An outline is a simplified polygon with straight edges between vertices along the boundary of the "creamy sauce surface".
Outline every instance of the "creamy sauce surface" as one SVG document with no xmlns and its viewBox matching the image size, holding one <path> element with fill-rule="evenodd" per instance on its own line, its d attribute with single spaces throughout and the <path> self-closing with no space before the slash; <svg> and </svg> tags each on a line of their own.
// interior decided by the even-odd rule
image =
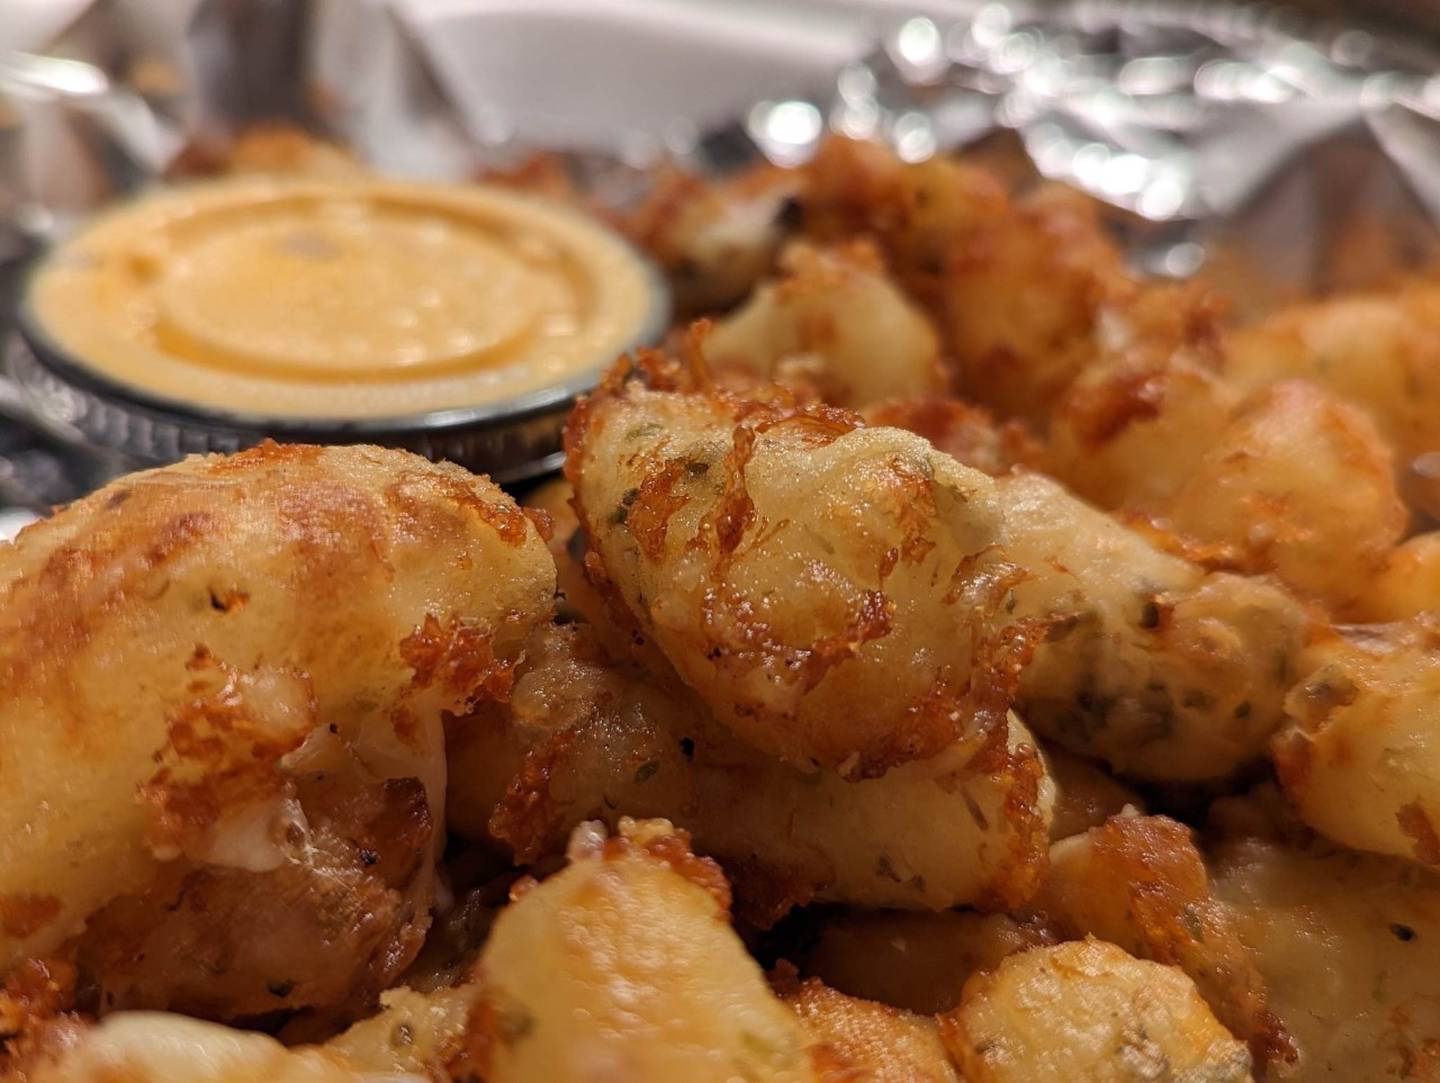
<svg viewBox="0 0 1440 1083">
<path fill-rule="evenodd" d="M 99 218 L 53 253 L 32 279 L 27 299 L 32 325 L 70 360 L 113 382 L 168 402 L 239 414 L 328 420 L 393 417 L 502 402 L 567 381 L 611 362 L 618 353 L 655 334 L 664 311 L 658 281 L 635 251 L 601 224 L 563 207 L 495 187 L 247 178 L 158 191 Z"/>
</svg>

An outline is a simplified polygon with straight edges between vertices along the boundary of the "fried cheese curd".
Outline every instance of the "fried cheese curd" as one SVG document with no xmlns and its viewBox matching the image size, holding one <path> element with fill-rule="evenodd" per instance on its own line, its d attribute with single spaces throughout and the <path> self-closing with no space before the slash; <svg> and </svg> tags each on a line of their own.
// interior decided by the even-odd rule
<svg viewBox="0 0 1440 1083">
<path fill-rule="evenodd" d="M 443 843 L 446 768 L 440 716 L 501 693 L 531 625 L 549 616 L 555 574 L 536 527 L 499 488 L 458 468 L 383 449 L 266 446 L 230 457 L 204 457 L 123 478 L 33 526 L 0 550 L 0 745 L 0 975 L 37 956 L 74 959 L 85 1004 L 92 1009 L 155 1008 L 227 1020 L 309 1011 L 342 1020 L 367 1009 L 420 948 L 437 892 L 435 862 Z"/>
<path fill-rule="evenodd" d="M 1028 618 L 1041 622 L 1046 632 L 1022 674 L 1015 706 L 1028 725 L 1073 752 L 1103 760 L 1120 773 L 1159 780 L 1199 780 L 1223 777 L 1264 753 L 1266 740 L 1283 721 L 1282 703 L 1295 678 L 1296 659 L 1306 624 L 1304 610 L 1288 594 L 1262 579 L 1211 571 L 1157 548 L 1148 539 L 1076 498 L 1043 474 L 1021 473 L 997 480 L 1007 558 L 1027 573 L 1013 585 L 1001 612 L 1007 619 Z"/>
<path fill-rule="evenodd" d="M 699 851 L 720 861 L 734 885 L 741 913 L 755 923 L 770 924 L 793 905 L 825 900 L 859 906 L 938 910 L 962 904 L 1017 906 L 1033 893 L 1043 866 L 1052 793 L 1032 737 L 1012 716 L 1005 751 L 977 765 L 963 745 L 894 767 L 879 778 L 849 782 L 833 770 L 802 771 L 730 738 L 692 692 L 659 687 L 607 660 L 584 624 L 542 628 L 532 639 L 507 702 L 450 722 L 450 827 L 465 838 L 499 841 L 523 863 L 557 852 L 577 823 L 598 818 L 614 825 L 621 814 L 684 819 Z"/>
<path fill-rule="evenodd" d="M 1371 583 L 1369 589 L 1352 605 L 1352 616 L 1358 620 L 1377 622 L 1402 621 L 1428 611 L 1440 611 L 1440 531 L 1430 531 L 1410 538 L 1391 552 L 1379 574 Z"/>
<path fill-rule="evenodd" d="M 1274 575 L 1301 594 L 1341 611 L 1354 604 L 1404 534 L 1409 515 L 1398 489 L 1394 453 L 1363 409 L 1317 383 L 1292 378 L 1247 394 L 1226 376 L 1227 357 L 1217 322 L 1193 299 L 1194 290 L 1151 287 L 1123 318 L 1132 326 L 1128 342 L 1111 345 L 1079 375 L 1051 418 L 1042 468 L 1099 506 L 1145 517 L 1192 543 L 1191 549 L 1213 566 Z"/>
<path fill-rule="evenodd" d="M 1118 946 L 1137 957 L 1175 966 L 1189 976 L 1218 1019 L 1236 1036 L 1247 1041 L 1257 1064 L 1282 1066 L 1296 1058 L 1292 1040 L 1268 1004 L 1264 982 L 1238 930 L 1237 919 L 1228 906 L 1214 897 L 1203 859 L 1185 826 L 1165 817 L 1128 813 L 1114 816 L 1100 826 L 1053 845 L 1046 880 L 1030 906 L 1052 928 L 1069 939 L 1093 935 Z"/>
<path fill-rule="evenodd" d="M 1047 185 L 1013 200 L 991 173 L 942 156 L 908 164 L 880 145 L 836 138 L 827 141 L 801 173 L 804 183 L 797 196 L 803 233 L 829 241 L 868 236 L 878 244 L 897 280 L 932 315 L 959 385 L 969 397 L 1002 415 L 1043 422 L 1054 402 L 1093 355 L 1092 338 L 1100 333 L 1099 314 L 1107 300 L 1132 289 L 1118 252 L 1099 229 L 1093 203 L 1072 190 Z"/>
<path fill-rule="evenodd" d="M 793 226 L 795 194 L 802 181 L 793 171 L 767 167 L 746 171 L 727 181 L 714 182 L 676 170 L 665 170 L 640 204 L 621 217 L 619 226 L 663 268 L 679 315 L 686 317 L 727 308 L 744 300 L 761 280 L 774 270 L 776 259 Z"/>
<path fill-rule="evenodd" d="M 1011 690 L 992 658 L 1021 675 L 1012 703 L 1027 722 L 1065 747 L 1145 778 L 1220 778 L 1259 756 L 1279 723 L 1305 621 L 1301 606 L 1265 580 L 1207 571 L 1154 545 L 1040 475 L 1022 472 L 992 480 L 960 465 L 906 432 L 863 426 L 859 418 L 822 407 L 785 407 L 734 398 L 654 362 L 645 372 L 618 371 L 572 423 L 569 471 L 591 552 L 584 558 L 593 583 L 608 593 L 618 618 L 654 644 L 722 724 L 754 747 L 789 760 L 872 774 L 997 728 L 997 695 Z"/>
<path fill-rule="evenodd" d="M 1166 502 L 1189 477 L 1245 396 L 1220 375 L 1223 362 L 1221 310 L 1214 297 L 1192 284 L 1135 284 L 1122 298 L 1113 299 L 1094 316 L 1102 332 L 1086 338 L 1086 361 L 1057 399 L 1043 427 L 1048 447 L 1043 467 L 1085 499 L 1106 508 L 1150 508 Z"/>
<path fill-rule="evenodd" d="M 1079 1079 L 1101 1083 L 1125 1083 L 1147 1079 L 1185 1080 L 1200 1083 L 1242 1083 L 1251 1079 L 1251 1059 L 1246 1047 L 1221 1026 L 1187 977 L 1174 968 L 1134 958 L 1112 943 L 1090 939 L 1038 948 L 1005 958 L 995 970 L 974 976 L 966 985 L 959 1008 L 941 1017 L 941 1033 L 965 1080 L 975 1083 L 1065 1083 Z"/>
<path fill-rule="evenodd" d="M 1266 984 L 1269 1006 L 1285 1023 L 1299 1054 L 1288 1078 L 1353 1083 L 1433 1080 L 1440 1041 L 1440 1000 L 1433 981 L 1440 963 L 1440 876 L 1408 860 L 1357 853 L 1266 828 L 1226 831 L 1210 850 L 1213 892 L 1227 907 Z"/>
<path fill-rule="evenodd" d="M 1429 613 L 1400 624 L 1360 627 L 1326 636 L 1307 652 L 1308 673 L 1289 695 L 1286 706 L 1293 723 L 1275 737 L 1273 753 L 1280 780 L 1301 821 L 1327 837 L 1355 849 L 1403 857 L 1440 869 L 1440 614 Z"/>
<path fill-rule="evenodd" d="M 867 241 L 823 248 L 797 242 L 783 252 L 780 265 L 785 276 L 759 285 L 744 305 L 717 323 L 702 342 L 703 353 L 713 367 L 739 366 L 763 378 L 784 381 L 791 372 L 806 379 L 827 402 L 854 408 L 889 398 L 934 394 L 944 387 L 937 338 L 928 320 L 886 275 L 878 253 Z"/>
<path fill-rule="evenodd" d="M 1407 528 L 1409 514 L 1396 489 L 1393 456 L 1364 412 L 1306 381 L 1292 380 L 1270 385 L 1242 407 L 1163 509 L 1164 520 L 1177 532 L 1200 541 L 1231 546 L 1236 566 L 1252 571 L 1271 573 L 1303 595 L 1321 600 L 1337 612 L 1348 613 L 1368 594 Z"/>
<path fill-rule="evenodd" d="M 572 416 L 567 431 L 567 472 L 589 548 L 585 568 L 611 605 L 613 618 L 655 644 L 682 681 L 697 693 L 720 723 L 752 747 L 798 766 L 833 768 L 848 777 L 873 777 L 900 763 L 933 756 L 963 741 L 972 750 L 1003 747 L 1015 639 L 986 624 L 1015 571 L 998 554 L 1002 525 L 994 483 L 902 430 L 865 427 L 857 415 L 831 408 L 741 399 L 695 381 L 691 374 L 652 356 L 639 370 L 621 364 Z"/>
<path fill-rule="evenodd" d="M 828 142 L 802 173 L 800 231 L 828 241 L 865 236 L 879 245 L 897 282 L 932 316 L 959 393 L 994 411 L 1002 422 L 1025 422 L 1046 438 L 1041 467 L 1090 502 L 1151 517 L 1207 554 L 1212 565 L 1277 576 L 1303 595 L 1347 614 L 1405 533 L 1407 513 L 1400 489 L 1433 512 L 1416 494 L 1425 488 L 1426 452 L 1440 452 L 1440 433 L 1422 419 L 1440 375 L 1423 341 L 1440 289 L 1427 282 L 1382 299 L 1326 302 L 1232 334 L 1216 296 L 1201 286 L 1148 282 L 1129 273 L 1091 204 L 1077 194 L 1045 186 L 1012 196 L 988 175 L 952 158 L 905 164 L 884 148 L 839 139 Z"/>
<path fill-rule="evenodd" d="M 1360 292 L 1310 302 L 1283 309 L 1236 331 L 1229 342 L 1227 373 L 1239 386 L 1256 389 L 1287 378 L 1301 377 L 1321 385 L 1365 411 L 1394 450 L 1407 498 L 1433 515 L 1440 511 L 1440 481 L 1430 459 L 1440 450 L 1440 346 L 1434 330 L 1440 325 L 1440 280 L 1420 278 L 1385 291 Z"/>
<path fill-rule="evenodd" d="M 1148 520 L 1190 542 L 1190 550 L 1212 566 L 1275 576 L 1300 594 L 1344 614 L 1358 602 L 1406 531 L 1409 515 L 1398 489 L 1394 452 L 1363 409 L 1319 384 L 1294 378 L 1245 394 L 1225 376 L 1218 327 L 1172 341 L 1162 335 L 1096 361 L 1080 375 L 1050 421 L 1048 452 L 1041 465 L 1089 501 Z"/>
<path fill-rule="evenodd" d="M 516 891 L 515 901 L 499 915 L 478 967 L 482 993 L 471 1018 L 468 1046 L 469 1068 L 488 1083 L 529 1083 L 608 1078 L 643 1083 L 681 1079 L 724 1083 L 735 1078 L 792 1083 L 823 1080 L 844 1064 L 774 994 L 728 921 L 729 888 L 717 865 L 690 852 L 687 839 L 666 821 L 625 821 L 612 838 L 598 825 L 581 826 L 570 841 L 570 866 L 538 885 Z"/>
<path fill-rule="evenodd" d="M 940 1039 L 937 1020 L 872 1001 L 846 996 L 814 978 L 799 980 L 792 967 L 785 967 L 771 979 L 776 992 L 820 1040 L 826 1042 L 842 1061 L 868 1069 L 861 1077 L 869 1083 L 962 1083 L 962 1078 Z"/>
<path fill-rule="evenodd" d="M 1393 444 L 1363 403 L 1312 377 L 1279 380 L 1251 389 L 1231 375 L 1235 362 L 1228 335 L 1195 289 L 1150 286 L 1121 318 L 1132 327 L 1127 340 L 1109 345 L 1078 376 L 1050 420 L 1044 469 L 1101 507 L 1143 515 L 1192 542 L 1212 565 L 1275 575 L 1302 595 L 1343 613 L 1356 604 L 1405 533 L 1410 515 L 1401 493 L 1402 473 Z"/>
<path fill-rule="evenodd" d="M 612 216 L 662 266 L 689 327 L 611 370 L 566 426 L 566 478 L 531 493 L 525 511 L 483 478 L 379 449 L 266 448 L 126 478 L 0 547 L 0 664 L 9 696 L 0 713 L 0 1081 L 14 1083 L 214 1081 L 948 1083 L 1435 1079 L 1439 1070 L 1440 802 L 1431 761 L 1440 658 L 1433 534 L 1403 539 L 1431 504 L 1425 455 L 1440 448 L 1425 420 L 1434 285 L 1311 303 L 1237 329 L 1205 287 L 1149 282 L 1128 271 L 1092 200 L 1050 184 L 1017 191 L 965 161 L 903 162 L 886 149 L 836 138 L 800 169 L 761 168 L 717 183 L 667 172 L 634 211 Z M 508 182 L 577 203 L 586 200 L 554 159 L 514 171 Z M 300 143 L 265 138 L 230 167 L 311 168 Z"/>
</svg>

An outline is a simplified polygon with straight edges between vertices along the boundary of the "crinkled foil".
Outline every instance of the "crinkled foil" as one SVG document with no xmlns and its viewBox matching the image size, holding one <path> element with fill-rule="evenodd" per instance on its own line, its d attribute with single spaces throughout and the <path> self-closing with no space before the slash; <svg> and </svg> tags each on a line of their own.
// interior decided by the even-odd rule
<svg viewBox="0 0 1440 1083">
<path fill-rule="evenodd" d="M 1316 22 L 1276 7 L 1103 0 L 1050 4 L 843 0 L 698 5 L 677 0 L 543 0 L 527 7 L 471 0 L 0 0 L 0 131 L 0 332 L 26 258 L 105 202 L 161 176 L 185 146 L 267 120 L 289 121 L 342 141 L 380 170 L 430 177 L 466 177 L 540 147 L 561 151 L 591 194 L 618 205 L 643 193 L 648 167 L 668 157 L 701 171 L 724 172 L 764 159 L 799 164 L 829 131 L 885 140 L 909 160 L 965 146 L 1088 192 L 1111 206 L 1131 259 L 1143 271 L 1164 276 L 1215 275 L 1256 311 L 1302 295 L 1373 283 L 1440 254 L 1440 54 L 1402 35 Z M 62 396 L 39 399 L 0 379 L 0 522 L 2 537 L 18 508 L 38 508 L 71 498 L 131 465 L 119 455 L 78 446 Z"/>
</svg>

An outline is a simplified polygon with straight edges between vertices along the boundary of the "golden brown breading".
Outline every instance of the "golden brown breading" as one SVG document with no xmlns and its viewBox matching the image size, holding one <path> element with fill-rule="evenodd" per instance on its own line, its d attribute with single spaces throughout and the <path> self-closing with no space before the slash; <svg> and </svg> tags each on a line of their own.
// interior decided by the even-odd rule
<svg viewBox="0 0 1440 1083">
<path fill-rule="evenodd" d="M 702 341 L 702 352 L 711 367 L 740 367 L 760 378 L 785 383 L 788 371 L 801 374 L 807 387 L 813 386 L 826 402 L 856 408 L 884 398 L 936 393 L 944 386 L 935 332 L 927 319 L 889 279 L 877 252 L 868 244 L 857 242 L 821 248 L 800 242 L 787 248 L 780 259 L 784 276 L 761 284 L 738 310 L 718 321 Z"/>
<path fill-rule="evenodd" d="M 49 1059 L 72 1043 L 88 1024 L 75 1010 L 77 972 L 73 964 L 59 959 L 31 959 L 11 969 L 0 986 L 0 1079 L 8 1083 L 26 1083 L 30 1067 Z"/>
<path fill-rule="evenodd" d="M 457 468 L 374 448 L 269 447 L 230 457 L 199 458 L 123 479 L 27 530 L 0 554 L 0 744 L 0 970 L 76 938 L 84 979 L 98 989 L 103 1007 L 174 1007 L 224 1018 L 300 1009 L 346 1012 L 364 1008 L 413 955 L 429 920 L 446 780 L 439 715 L 504 692 L 527 630 L 550 611 L 554 570 L 535 527 L 498 488 Z"/>
<path fill-rule="evenodd" d="M 1440 998 L 1436 994 L 1435 975 L 1440 972 L 1440 877 L 1404 860 L 1343 852 L 1308 851 L 1261 839 L 1247 839 L 1223 846 L 1214 867 L 1214 891 L 1232 909 L 1241 939 L 1252 952 L 1266 983 L 1271 1006 L 1293 1035 L 1300 1053 L 1295 1078 L 1316 1083 L 1418 1083 L 1436 1078 L 1440 1048 Z"/>
<path fill-rule="evenodd" d="M 1165 521 L 1177 531 L 1198 540 L 1230 547 L 1235 566 L 1252 573 L 1273 573 L 1301 595 L 1322 601 L 1338 612 L 1346 612 L 1370 590 L 1368 586 L 1402 536 L 1409 516 L 1396 488 L 1393 457 L 1366 414 L 1307 381 L 1291 380 L 1272 385 L 1241 409 L 1218 436 L 1175 495 L 1160 507 Z"/>
<path fill-rule="evenodd" d="M 793 198 L 802 181 L 796 173 L 767 166 L 748 170 L 731 180 L 718 182 L 674 171 L 662 174 L 640 205 L 620 218 L 619 226 L 659 263 L 670 283 L 678 315 L 685 316 L 723 309 L 740 302 L 773 267 L 778 253 L 793 224 Z"/>
<path fill-rule="evenodd" d="M 1403 624 L 1357 628 L 1348 637 L 1330 633 L 1307 652 L 1308 675 L 1290 693 L 1285 706 L 1294 723 L 1276 736 L 1273 754 L 1282 785 L 1304 823 L 1334 840 L 1357 849 L 1404 857 L 1440 868 L 1440 615 L 1423 615 Z"/>
<path fill-rule="evenodd" d="M 1212 895 L 1203 861 L 1184 826 L 1163 816 L 1117 815 L 1101 826 L 1053 845 L 1048 875 L 1032 906 L 1066 937 L 1095 936 L 1115 944 L 1137 957 L 1179 967 L 1195 984 L 1218 1018 L 1235 1036 L 1247 1041 L 1258 1066 L 1281 1066 L 1295 1059 L 1293 1044 L 1281 1021 L 1269 1010 L 1263 981 L 1237 931 L 1235 915 Z"/>
<path fill-rule="evenodd" d="M 1190 981 L 1177 969 L 1133 958 L 1111 943 L 1090 939 L 1026 951 L 1006 958 L 993 972 L 977 975 L 967 983 L 960 1007 L 941 1018 L 942 1036 L 969 1083 L 1069 1083 L 1080 1078 L 1090 1083 L 1127 1083 L 1148 1079 L 1184 1080 L 1188 1083 L 1244 1083 L 1251 1079 L 1249 1053 L 1214 1017 Z"/>
<path fill-rule="evenodd" d="M 1394 447 L 1408 499 L 1433 514 L 1440 510 L 1440 488 L 1433 471 L 1411 469 L 1415 459 L 1440 450 L 1440 341 L 1434 330 L 1440 326 L 1440 282 L 1419 280 L 1385 293 L 1362 293 L 1310 302 L 1285 309 L 1235 333 L 1228 347 L 1227 374 L 1243 388 L 1258 388 L 1287 377 L 1302 376 L 1323 385 L 1368 412 L 1384 438 Z"/>
<path fill-rule="evenodd" d="M 612 602 L 614 617 L 654 642 L 721 723 L 755 747 L 799 764 L 830 765 L 851 776 L 873 776 L 896 764 L 936 754 L 962 740 L 1000 748 L 1014 664 L 1005 632 L 988 633 L 985 619 L 1012 571 L 994 552 L 1001 525 L 992 482 L 898 429 L 865 429 L 857 416 L 827 408 L 795 408 L 737 400 L 708 389 L 688 394 L 648 388 L 621 369 L 573 415 L 567 433 L 568 469 L 590 545 L 585 567 Z M 646 373 L 662 387 L 665 373 Z"/>
<path fill-rule="evenodd" d="M 1244 396 L 1221 376 L 1222 353 L 1218 311 L 1208 296 L 1191 286 L 1151 286 L 1109 306 L 1100 318 L 1104 331 L 1070 385 L 1059 395 L 1046 430 L 1049 446 L 1043 468 L 1087 499 L 1105 508 L 1148 507 L 1171 497 L 1193 471 Z"/>
<path fill-rule="evenodd" d="M 581 826 L 571 843 L 569 868 L 518 893 L 498 918 L 479 965 L 483 992 L 471 1017 L 468 1068 L 490 1083 L 575 1083 L 609 1077 L 633 1083 L 669 1083 L 674 1080 L 723 1083 L 739 1078 L 765 1083 L 818 1083 L 835 1059 L 769 990 L 763 974 L 727 923 L 728 886 L 715 864 L 690 854 L 685 836 L 663 821 L 624 822 L 614 839 L 596 825 Z"/>
<path fill-rule="evenodd" d="M 1215 573 L 1164 552 L 1039 475 L 1020 474 L 989 480 L 894 429 L 862 429 L 854 416 L 747 403 L 712 392 L 648 390 L 617 375 L 572 425 L 570 469 L 594 552 L 586 557 L 593 582 L 607 591 L 622 622 L 656 645 L 723 723 L 758 749 L 868 774 L 995 730 L 1012 676 L 1041 632 L 1015 702 L 1041 732 L 1075 751 L 1145 777 L 1199 779 L 1222 776 L 1259 755 L 1277 725 L 1303 623 L 1301 606 L 1267 582 Z"/>
<path fill-rule="evenodd" d="M 1023 673 L 1015 708 L 1040 734 L 1077 753 L 1104 760 L 1116 771 L 1149 779 L 1192 780 L 1222 777 L 1263 754 L 1267 738 L 1282 723 L 1282 699 L 1293 681 L 1305 616 L 1299 604 L 1267 581 L 1205 571 L 1193 563 L 1160 551 L 1142 536 L 1078 500 L 1042 475 L 1021 474 L 996 480 L 1008 559 L 1028 573 L 1012 590 L 999 619 L 1045 620 L 1049 630 Z"/>
<path fill-rule="evenodd" d="M 17 1083 L 236 1083 L 425 1083 L 424 1075 L 363 1070 L 336 1053 L 316 1047 L 289 1049 L 265 1034 L 239 1030 L 178 1015 L 156 1012 L 123 1012 L 73 1034 L 65 1045 L 23 1067 Z"/>
<path fill-rule="evenodd" d="M 935 1019 L 840 993 L 816 979 L 799 980 L 792 967 L 783 964 L 771 978 L 774 989 L 816 1038 L 830 1045 L 854 1070 L 856 1079 L 865 1083 L 963 1083 L 939 1036 Z"/>
<path fill-rule="evenodd" d="M 1364 585 L 1351 607 L 1355 619 L 1374 622 L 1401 621 L 1427 611 L 1440 611 L 1440 530 L 1414 536 L 1393 550 L 1377 576 L 1368 585 Z"/>
<path fill-rule="evenodd" d="M 799 196 L 806 233 L 829 241 L 866 235 L 878 242 L 894 275 L 933 316 L 963 394 L 1007 416 L 1043 421 L 1052 402 L 1093 355 L 1101 329 L 1100 312 L 1109 301 L 1127 296 L 1133 288 L 1115 247 L 1100 230 L 1093 203 L 1075 192 L 1048 186 L 1012 202 L 990 174 L 942 157 L 908 165 L 881 146 L 836 138 L 827 142 L 803 172 L 806 183 Z"/>
<path fill-rule="evenodd" d="M 993 476 L 1007 473 L 1017 466 L 1039 467 L 1043 458 L 1042 446 L 1024 424 L 1013 420 L 1000 423 L 983 408 L 946 395 L 889 399 L 869 405 L 862 411 L 868 424 L 901 428 L 923 437 L 937 449 L 964 465 Z"/>
<path fill-rule="evenodd" d="M 508 703 L 449 724 L 449 822 L 461 835 L 479 840 L 493 834 L 525 862 L 557 851 L 575 824 L 592 817 L 613 824 L 623 815 L 668 817 L 686 823 L 700 852 L 719 859 L 736 885 L 741 911 L 753 922 L 769 924 L 795 904 L 824 899 L 857 905 L 936 909 L 962 904 L 1017 905 L 1038 884 L 1046 844 L 1050 793 L 1033 740 L 1014 719 L 1007 723 L 1009 747 L 979 767 L 962 748 L 901 765 L 877 779 L 848 782 L 829 769 L 800 771 L 730 739 L 690 692 L 663 690 L 603 659 L 585 625 L 542 629 L 531 641 Z"/>
</svg>

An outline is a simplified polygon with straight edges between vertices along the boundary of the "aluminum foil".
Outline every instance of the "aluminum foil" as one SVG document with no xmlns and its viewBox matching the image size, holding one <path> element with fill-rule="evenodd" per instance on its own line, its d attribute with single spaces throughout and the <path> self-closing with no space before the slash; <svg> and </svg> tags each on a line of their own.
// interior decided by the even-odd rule
<svg viewBox="0 0 1440 1083">
<path fill-rule="evenodd" d="M 886 140 L 907 160 L 971 146 L 1011 166 L 1076 185 L 1111 206 L 1132 262 L 1152 275 L 1213 275 L 1256 310 L 1303 295 L 1370 284 L 1440 256 L 1440 54 L 1401 36 L 1315 22 L 1278 7 L 1104 0 L 1039 5 L 918 0 L 799 0 L 698 5 L 680 0 L 540 0 L 525 6 L 478 0 L 0 0 L 0 333 L 26 257 L 108 200 L 164 175 L 185 148 L 220 140 L 256 121 L 286 121 L 342 141 L 381 171 L 433 177 L 468 177 L 541 148 L 557 150 L 593 196 L 620 205 L 643 193 L 651 167 L 668 158 L 703 172 L 726 172 L 766 158 L 784 164 L 802 163 L 828 131 Z M 131 465 L 121 456 L 77 445 L 61 396 L 38 399 L 10 380 L 0 384 L 0 506 L 39 508 L 71 498 Z M 0 510 L 0 535 L 15 519 Z"/>
</svg>

